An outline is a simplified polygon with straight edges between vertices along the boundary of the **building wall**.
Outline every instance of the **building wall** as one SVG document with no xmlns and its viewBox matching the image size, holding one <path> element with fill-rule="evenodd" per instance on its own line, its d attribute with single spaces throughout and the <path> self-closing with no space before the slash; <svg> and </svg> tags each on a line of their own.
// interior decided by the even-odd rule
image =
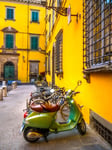
<svg viewBox="0 0 112 150">
<path fill-rule="evenodd" d="M 29 74 L 30 66 L 29 62 L 32 61 L 39 61 L 39 73 L 45 72 L 45 55 L 40 53 L 41 52 L 31 50 L 30 47 L 30 36 L 31 34 L 35 34 L 39 36 L 39 47 L 44 50 L 45 50 L 45 12 L 45 8 L 42 7 L 36 4 L 30 4 L 29 2 L 29 7 L 27 3 L 14 1 L 10 2 L 11 1 L 0 1 L 0 52 L 3 53 L 4 38 L 4 34 L 2 30 L 3 28 L 7 27 L 11 27 L 17 30 L 15 42 L 15 50 L 18 55 L 19 53 L 18 60 L 18 75 L 17 79 L 22 81 L 23 82 L 29 82 Z M 6 6 L 10 6 L 15 8 L 15 19 L 14 21 L 10 20 L 6 20 Z M 35 23 L 31 22 L 31 12 L 32 8 L 34 10 L 39 10 L 39 23 Z M 7 50 L 8 53 L 13 53 L 10 48 L 10 50 Z"/>
<path fill-rule="evenodd" d="M 46 73 L 47 81 L 52 84 L 52 51 L 53 45 L 56 41 L 56 39 L 55 38 L 61 28 L 63 31 L 63 76 L 62 78 L 59 74 L 58 77 L 55 73 L 55 84 L 60 87 L 64 87 L 63 86 L 67 89 L 73 89 L 77 86 L 77 81 L 80 80 L 82 81 L 82 85 L 76 90 L 81 92 L 80 93 L 80 94 L 75 97 L 75 100 L 80 104 L 85 106 L 82 110 L 86 121 L 88 124 L 90 120 L 90 110 L 94 111 L 97 114 L 106 120 L 110 123 L 112 123 L 112 111 L 111 107 L 112 103 L 111 100 L 112 94 L 111 90 L 112 80 L 112 73 L 107 73 L 102 72 L 98 73 L 91 73 L 90 76 L 90 83 L 89 83 L 84 79 L 83 68 L 83 6 L 82 1 L 71 0 L 66 0 L 66 2 L 65 7 L 69 7 L 70 4 L 71 8 L 71 14 L 77 14 L 77 13 L 81 14 L 81 19 L 78 20 L 78 24 L 76 21 L 76 17 L 75 16 L 71 16 L 71 21 L 68 25 L 68 17 L 59 15 L 55 18 L 55 23 L 53 29 L 51 33 L 51 37 L 49 39 L 47 34 L 47 52 L 51 51 L 50 59 L 51 57 L 50 66 L 50 74 Z M 46 28 L 48 34 L 49 31 L 49 23 L 47 18 L 47 24 Z M 52 15 L 52 10 L 51 10 L 47 12 L 47 16 Z"/>
</svg>

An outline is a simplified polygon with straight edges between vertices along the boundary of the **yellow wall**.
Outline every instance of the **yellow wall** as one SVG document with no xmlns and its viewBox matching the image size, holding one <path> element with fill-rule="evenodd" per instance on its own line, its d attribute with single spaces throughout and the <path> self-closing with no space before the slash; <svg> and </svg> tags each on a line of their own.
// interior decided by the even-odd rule
<svg viewBox="0 0 112 150">
<path fill-rule="evenodd" d="M 27 3 L 16 2 L 0 1 L 0 47 L 2 47 L 4 41 L 3 38 L 3 33 L 1 30 L 4 28 L 9 26 L 14 28 L 18 31 L 16 34 L 16 47 L 22 50 L 17 50 L 17 54 L 18 52 L 20 54 L 18 64 L 18 80 L 20 80 L 23 82 L 28 82 L 29 80 L 29 63 L 27 64 L 30 60 L 38 60 L 40 61 L 39 66 L 39 73 L 44 72 L 45 70 L 45 55 L 44 55 L 37 51 L 33 51 L 27 52 L 27 48 L 30 49 L 30 35 L 31 34 L 39 34 L 39 47 L 41 47 L 44 51 L 45 49 L 45 8 L 41 7 L 37 6 L 39 5 L 30 4 L 29 7 L 29 9 Z M 15 8 L 15 21 L 8 20 L 4 19 L 6 18 L 6 6 L 11 6 Z M 31 23 L 31 11 L 32 9 L 37 10 L 39 10 L 39 23 Z M 28 9 L 29 11 L 29 25 L 28 22 Z M 23 60 L 23 55 L 25 60 L 24 62 Z M 29 34 L 28 36 L 27 32 L 31 33 Z M 29 26 L 29 29 L 26 27 Z M 2 51 L 1 49 L 0 51 Z"/>
<path fill-rule="evenodd" d="M 65 7 L 69 6 L 70 3 L 71 7 L 71 14 L 74 14 L 81 13 L 81 20 L 80 18 L 77 24 L 76 19 L 76 17 L 72 16 L 71 18 L 71 22 L 69 25 L 67 16 L 65 17 L 59 15 L 56 19 L 53 31 L 51 34 L 51 38 L 47 42 L 47 52 L 51 50 L 51 70 L 52 68 L 52 50 L 53 44 L 56 40 L 55 38 L 58 33 L 60 29 L 63 29 L 63 78 L 60 79 L 60 78 L 55 75 L 55 84 L 61 87 L 66 87 L 66 89 L 73 89 L 76 85 L 78 80 L 82 80 L 82 85 L 76 90 L 80 91 L 80 94 L 75 97 L 76 101 L 82 105 L 84 105 L 83 111 L 84 117 L 89 124 L 89 111 L 92 110 L 98 114 L 103 118 L 112 123 L 112 108 L 111 110 L 112 103 L 111 99 L 112 95 L 111 89 L 112 81 L 112 74 L 110 73 L 91 73 L 90 78 L 90 83 L 87 83 L 85 79 L 82 77 L 84 76 L 83 71 L 83 6 L 82 1 L 71 0 L 67 0 Z M 46 76 L 48 82 L 52 82 L 52 74 L 48 74 Z M 47 26 L 46 30 L 48 31 L 49 29 L 49 25 L 47 21 Z M 53 12 L 49 11 L 48 14 Z M 52 69 L 51 72 L 52 73 Z"/>
</svg>

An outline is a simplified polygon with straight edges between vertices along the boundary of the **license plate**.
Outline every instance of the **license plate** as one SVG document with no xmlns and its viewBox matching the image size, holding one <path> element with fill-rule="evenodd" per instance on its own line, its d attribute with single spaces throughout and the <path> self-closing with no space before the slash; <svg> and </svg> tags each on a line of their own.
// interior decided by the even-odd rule
<svg viewBox="0 0 112 150">
<path fill-rule="evenodd" d="M 23 130 L 25 125 L 23 123 L 20 129 L 20 134 Z"/>
</svg>

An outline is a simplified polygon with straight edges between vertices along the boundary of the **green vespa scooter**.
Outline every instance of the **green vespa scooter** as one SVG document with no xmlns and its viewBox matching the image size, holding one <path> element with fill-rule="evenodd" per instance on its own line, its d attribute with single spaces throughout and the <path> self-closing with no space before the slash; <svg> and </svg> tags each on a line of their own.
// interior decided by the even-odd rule
<svg viewBox="0 0 112 150">
<path fill-rule="evenodd" d="M 80 106 L 77 104 L 73 98 L 73 96 L 79 93 L 80 92 L 75 92 L 75 90 L 68 90 L 65 95 L 64 97 L 60 97 L 61 99 L 60 103 L 56 104 L 51 104 L 47 103 L 38 105 L 35 105 L 33 102 L 30 106 L 32 111 L 28 112 L 25 113 L 23 123 L 21 128 L 20 131 L 21 133 L 23 130 L 23 135 L 26 141 L 31 142 L 35 142 L 41 138 L 42 137 L 44 137 L 47 143 L 47 136 L 51 133 L 55 133 L 71 130 L 76 127 L 81 135 L 84 135 L 86 132 L 86 125 L 84 120 L 83 117 Z M 64 102 L 66 100 L 68 102 L 70 109 L 69 117 L 67 121 L 68 122 L 61 122 L 61 123 L 56 121 L 56 117 L 57 113 L 60 108 L 60 107 Z M 78 82 L 77 87 L 82 83 L 80 82 Z"/>
</svg>

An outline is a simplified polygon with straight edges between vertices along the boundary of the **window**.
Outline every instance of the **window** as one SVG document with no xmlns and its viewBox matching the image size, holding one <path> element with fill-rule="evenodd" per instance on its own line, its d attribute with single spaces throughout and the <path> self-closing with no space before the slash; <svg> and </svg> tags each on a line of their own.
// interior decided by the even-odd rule
<svg viewBox="0 0 112 150">
<path fill-rule="evenodd" d="M 33 62 L 30 62 L 30 74 L 36 74 L 36 76 L 39 72 L 39 62 L 33 61 L 35 62 L 31 61 Z"/>
<path fill-rule="evenodd" d="M 57 7 L 60 7 L 62 3 L 62 0 L 57 0 Z"/>
<path fill-rule="evenodd" d="M 112 1 L 110 0 L 83 0 L 83 10 L 84 14 L 83 19 L 83 28 L 84 26 L 83 33 L 83 65 L 84 69 L 96 69 L 101 67 L 112 63 Z"/>
<path fill-rule="evenodd" d="M 55 16 L 55 10 L 53 8 L 52 13 L 52 28 L 54 26 Z M 53 7 L 55 7 L 55 2 L 53 0 Z"/>
<path fill-rule="evenodd" d="M 14 35 L 12 34 L 6 34 L 5 37 L 5 48 L 10 48 L 8 49 L 14 48 Z"/>
<path fill-rule="evenodd" d="M 6 7 L 6 19 L 10 20 L 14 20 L 14 8 L 10 7 Z"/>
<path fill-rule="evenodd" d="M 37 60 L 37 61 L 30 60 L 30 67 L 29 65 L 30 69 L 29 76 L 30 77 L 30 81 L 33 82 L 36 80 L 37 80 L 37 78 L 39 74 L 39 62 L 41 62 Z"/>
<path fill-rule="evenodd" d="M 51 31 L 51 13 L 49 16 L 49 37 L 50 39 Z"/>
<path fill-rule="evenodd" d="M 48 72 L 50 75 L 50 51 L 48 54 Z"/>
<path fill-rule="evenodd" d="M 31 49 L 34 50 L 38 50 L 39 44 L 39 37 L 35 36 L 31 36 Z"/>
<path fill-rule="evenodd" d="M 47 73 L 47 57 L 45 57 L 45 73 Z"/>
<path fill-rule="evenodd" d="M 34 22 L 39 22 L 39 11 L 33 10 L 31 12 L 31 21 Z"/>
<path fill-rule="evenodd" d="M 63 73 L 62 64 L 62 58 L 63 60 L 62 56 L 63 44 L 63 32 L 61 29 L 56 37 L 56 73 Z"/>
</svg>

